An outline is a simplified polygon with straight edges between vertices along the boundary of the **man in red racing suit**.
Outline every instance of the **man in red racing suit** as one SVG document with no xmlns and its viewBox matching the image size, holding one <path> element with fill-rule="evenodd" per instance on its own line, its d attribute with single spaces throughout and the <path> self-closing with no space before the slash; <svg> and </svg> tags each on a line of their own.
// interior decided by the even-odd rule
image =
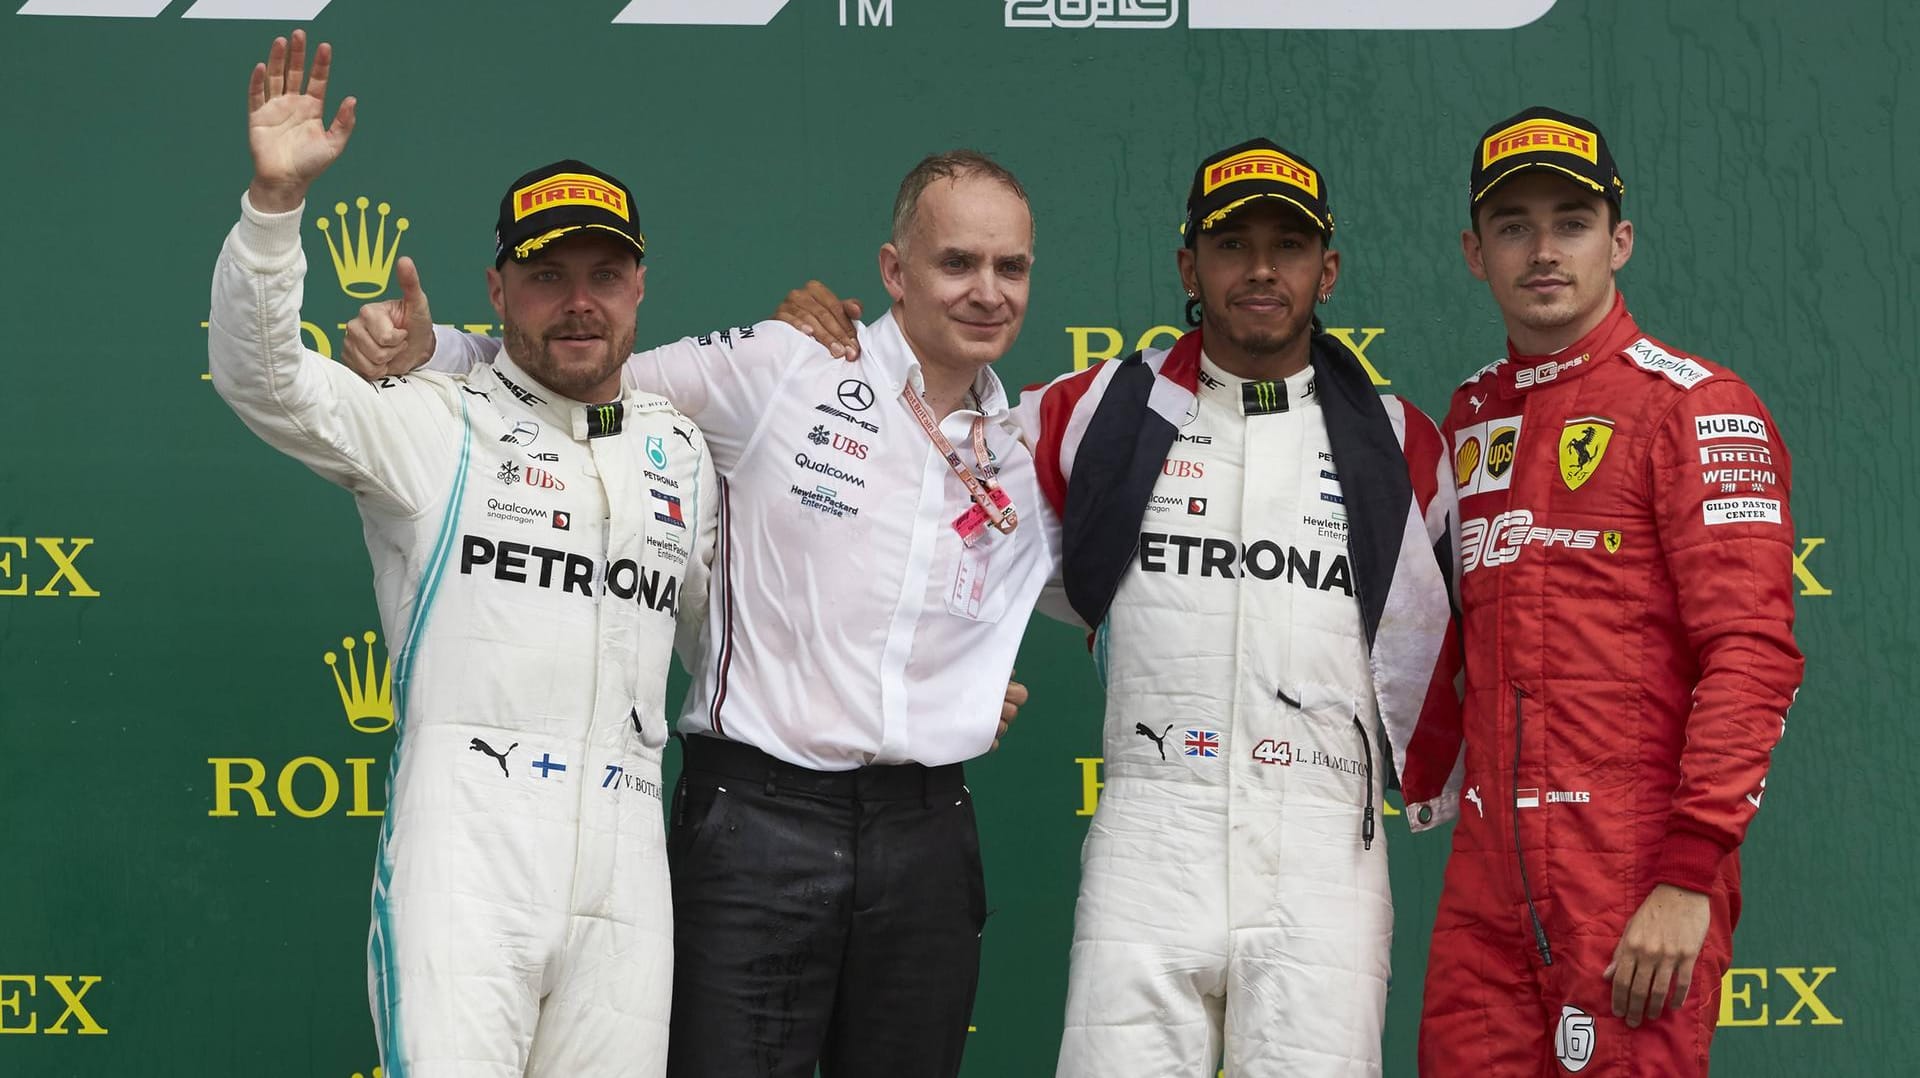
<svg viewBox="0 0 1920 1078">
<path fill-rule="evenodd" d="M 1596 128 L 1580 118 L 1535 108 L 1492 127 L 1475 154 L 1472 229 L 1462 238 L 1470 268 L 1490 285 L 1510 331 L 1508 354 L 1459 387 L 1443 425 L 1459 490 L 1460 601 L 1466 642 L 1465 789 L 1430 952 L 1419 1052 L 1424 1075 L 1703 1076 L 1740 902 L 1739 846 L 1764 793 L 1769 760 L 1803 671 L 1792 633 L 1789 459 L 1774 418 L 1740 377 L 1642 333 L 1612 283 L 1632 249 L 1632 225 L 1618 218 L 1619 179 Z"/>
</svg>

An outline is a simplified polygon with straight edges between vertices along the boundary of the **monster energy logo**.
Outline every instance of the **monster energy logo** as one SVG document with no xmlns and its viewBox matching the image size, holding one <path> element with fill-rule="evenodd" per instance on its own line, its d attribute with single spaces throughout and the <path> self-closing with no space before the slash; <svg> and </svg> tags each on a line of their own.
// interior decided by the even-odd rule
<svg viewBox="0 0 1920 1078">
<path fill-rule="evenodd" d="M 1251 416 L 1287 411 L 1285 387 L 1282 383 L 1270 380 L 1243 382 L 1243 414 Z"/>
<path fill-rule="evenodd" d="M 588 437 L 592 438 L 616 434 L 621 430 L 623 415 L 623 406 L 616 403 L 588 407 Z"/>
</svg>

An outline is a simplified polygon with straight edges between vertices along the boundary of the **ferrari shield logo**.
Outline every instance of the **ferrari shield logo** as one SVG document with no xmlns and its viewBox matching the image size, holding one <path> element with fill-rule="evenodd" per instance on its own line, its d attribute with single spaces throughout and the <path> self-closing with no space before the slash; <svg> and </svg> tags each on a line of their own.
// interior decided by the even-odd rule
<svg viewBox="0 0 1920 1078">
<path fill-rule="evenodd" d="M 1590 416 L 1566 421 L 1559 442 L 1559 457 L 1562 476 L 1569 490 L 1577 490 L 1590 478 L 1604 457 L 1612 435 L 1612 421 L 1600 417 Z"/>
<path fill-rule="evenodd" d="M 1602 540 L 1605 548 L 1609 554 L 1618 553 L 1622 543 L 1622 533 L 1616 530 L 1607 530 L 1602 533 Z"/>
</svg>

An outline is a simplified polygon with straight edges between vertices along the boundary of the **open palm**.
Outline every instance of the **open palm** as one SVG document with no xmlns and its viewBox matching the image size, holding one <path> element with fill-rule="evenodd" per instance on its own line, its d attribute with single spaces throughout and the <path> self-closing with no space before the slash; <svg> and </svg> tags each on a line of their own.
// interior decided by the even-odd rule
<svg viewBox="0 0 1920 1078">
<path fill-rule="evenodd" d="M 255 66 L 249 88 L 248 135 L 254 167 L 254 191 L 273 195 L 272 202 L 297 204 L 304 197 L 307 186 L 340 156 L 351 134 L 355 117 L 355 100 L 350 97 L 342 101 L 330 127 L 325 122 L 325 97 L 331 64 L 331 47 L 323 42 L 316 49 L 310 74 L 306 69 L 306 41 L 304 31 L 294 31 L 291 42 L 276 37 L 266 62 Z M 274 205 L 261 209 L 286 209 L 291 205 Z"/>
</svg>

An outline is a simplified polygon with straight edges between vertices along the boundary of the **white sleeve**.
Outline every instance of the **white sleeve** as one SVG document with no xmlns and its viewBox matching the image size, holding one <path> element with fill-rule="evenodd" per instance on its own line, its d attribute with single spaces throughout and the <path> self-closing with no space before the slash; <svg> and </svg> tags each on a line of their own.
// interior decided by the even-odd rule
<svg viewBox="0 0 1920 1078">
<path fill-rule="evenodd" d="M 631 356 L 623 373 L 626 386 L 667 398 L 677 410 L 695 421 L 707 437 L 713 462 L 721 476 L 732 472 L 782 384 L 799 359 L 815 350 L 826 356 L 825 348 L 783 322 L 769 321 L 685 339 Z M 492 362 L 502 346 L 500 339 L 435 325 L 435 350 L 425 369 L 452 374 L 464 373 L 477 363 Z"/>
<path fill-rule="evenodd" d="M 1041 403 L 1048 385 L 1043 384 L 1029 387 L 1021 393 L 1018 403 L 1011 407 L 1009 417 L 1020 441 L 1031 453 L 1038 446 L 1041 429 Z"/>
<path fill-rule="evenodd" d="M 637 389 L 663 396 L 698 424 L 706 438 L 715 468 L 722 477 L 731 473 L 752 441 L 783 384 L 802 359 L 814 353 L 829 355 L 822 346 L 782 322 L 771 321 L 681 340 L 631 357 L 626 368 L 626 382 Z"/>
<path fill-rule="evenodd" d="M 207 341 L 213 387 L 254 433 L 332 482 L 406 517 L 425 510 L 444 483 L 455 447 L 450 414 L 436 392 L 402 378 L 385 379 L 386 389 L 365 382 L 345 367 L 303 347 L 300 337 L 300 310 L 306 266 L 298 235 L 304 207 L 278 214 L 260 213 L 243 195 L 241 219 L 228 234 L 215 267 Z"/>
<path fill-rule="evenodd" d="M 449 325 L 436 324 L 432 328 L 435 344 L 434 350 L 424 369 L 454 375 L 465 374 L 478 364 L 491 363 L 500 351 L 503 342 L 499 338 L 463 331 Z"/>
<path fill-rule="evenodd" d="M 1049 576 L 1036 603 L 1036 611 L 1048 617 L 1075 627 L 1088 628 L 1066 598 L 1064 586 L 1062 548 L 1063 532 L 1061 519 L 1043 497 L 1038 510 L 1039 523 L 1046 529 L 1048 548 L 1053 556 Z M 1022 392 L 1019 402 L 1009 412 L 1010 419 L 1022 443 L 1031 452 L 1038 446 L 1041 432 L 1041 404 L 1050 383 L 1030 387 Z"/>
</svg>

